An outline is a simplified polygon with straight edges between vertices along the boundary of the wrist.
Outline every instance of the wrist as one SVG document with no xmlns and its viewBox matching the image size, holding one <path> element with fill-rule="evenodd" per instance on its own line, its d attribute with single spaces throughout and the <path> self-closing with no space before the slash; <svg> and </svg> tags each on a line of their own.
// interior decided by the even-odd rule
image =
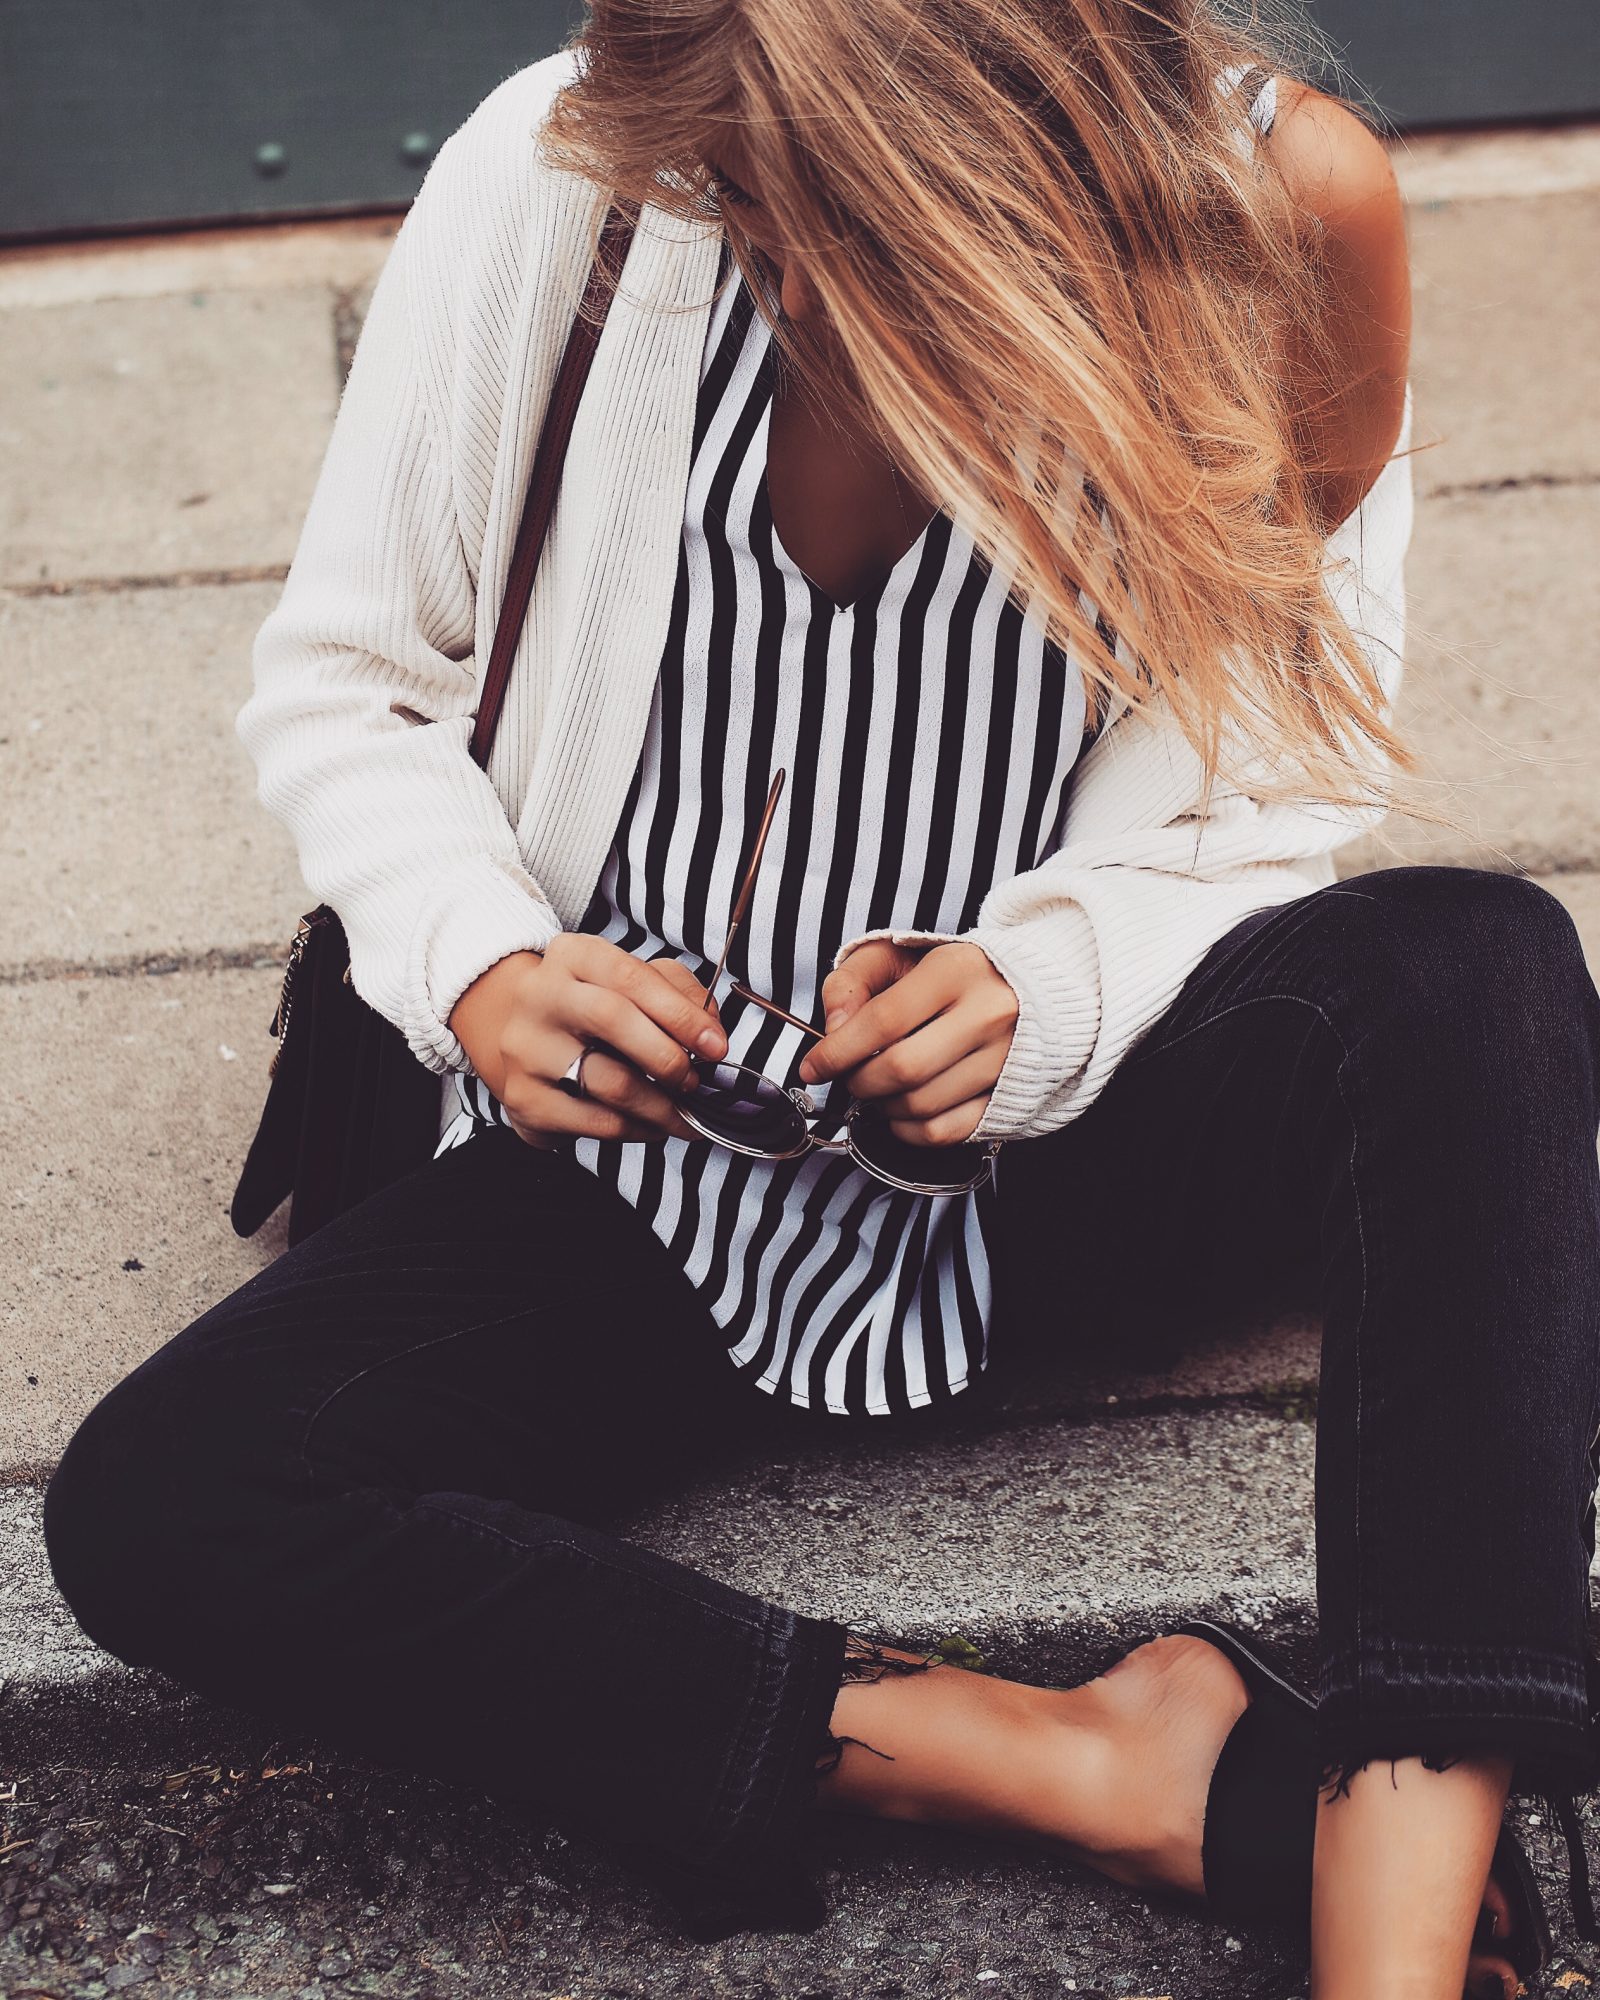
<svg viewBox="0 0 1600 2000">
<path fill-rule="evenodd" d="M 543 964 L 543 953 L 527 949 L 515 951 L 497 960 L 466 987 L 451 1010 L 447 1024 L 467 1054 L 474 1071 L 494 1088 L 500 1066 L 499 1058 L 505 1024 L 520 1003 L 528 976 Z"/>
</svg>

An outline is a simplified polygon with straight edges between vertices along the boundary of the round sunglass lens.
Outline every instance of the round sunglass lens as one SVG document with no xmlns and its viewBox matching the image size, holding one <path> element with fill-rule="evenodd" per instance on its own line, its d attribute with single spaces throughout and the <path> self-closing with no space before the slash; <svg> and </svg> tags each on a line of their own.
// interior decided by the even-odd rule
<svg viewBox="0 0 1600 2000">
<path fill-rule="evenodd" d="M 858 1109 L 849 1122 L 850 1145 L 861 1160 L 919 1191 L 938 1193 L 965 1192 L 982 1180 L 988 1168 L 989 1154 L 984 1146 L 969 1143 L 936 1147 L 914 1145 L 898 1138 L 881 1117 Z"/>
<path fill-rule="evenodd" d="M 791 1098 L 776 1082 L 747 1067 L 726 1062 L 697 1061 L 694 1065 L 699 1085 L 682 1098 L 679 1109 L 686 1120 L 709 1135 L 752 1150 L 780 1155 L 794 1151 L 807 1137 L 806 1121 Z"/>
</svg>

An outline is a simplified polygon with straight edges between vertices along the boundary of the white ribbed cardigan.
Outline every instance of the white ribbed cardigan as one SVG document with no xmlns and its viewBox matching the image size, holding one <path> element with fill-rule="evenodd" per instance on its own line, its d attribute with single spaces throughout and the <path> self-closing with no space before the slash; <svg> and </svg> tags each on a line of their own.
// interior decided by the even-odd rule
<svg viewBox="0 0 1600 2000">
<path fill-rule="evenodd" d="M 575 58 L 566 49 L 502 83 L 439 151 L 378 282 L 284 591 L 254 643 L 254 691 L 237 719 L 267 806 L 291 828 L 308 885 L 346 924 L 356 991 L 402 1030 L 421 1061 L 443 1074 L 470 1066 L 447 1018 L 466 987 L 495 961 L 580 924 L 604 863 L 643 740 L 674 590 L 698 376 L 722 234 L 647 207 L 593 362 L 488 773 L 468 756 L 479 663 L 488 657 L 535 441 L 605 202 L 604 190 L 541 159 L 536 129 Z M 1248 912 L 1297 897 L 1334 879 L 1330 856 L 1374 815 L 1257 801 L 1235 784 L 1206 791 L 1201 764 L 1172 727 L 1128 713 L 1104 728 L 1075 771 L 1061 847 L 1038 867 L 993 887 L 969 933 L 1018 994 L 1016 1036 L 976 1136 L 1027 1137 L 1065 1125 L 1094 1101 L 1125 1051 L 1168 1006 L 1205 951 Z M 1402 565 L 1411 525 L 1410 395 L 1396 456 L 1328 545 L 1333 590 L 1393 695 L 1403 640 Z"/>
</svg>

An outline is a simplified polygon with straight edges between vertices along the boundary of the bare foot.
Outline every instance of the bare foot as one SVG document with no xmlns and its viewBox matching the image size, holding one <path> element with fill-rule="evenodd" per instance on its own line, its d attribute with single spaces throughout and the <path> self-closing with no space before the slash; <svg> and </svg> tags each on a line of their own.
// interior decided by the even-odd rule
<svg viewBox="0 0 1600 2000">
<path fill-rule="evenodd" d="M 830 1726 L 843 1751 L 819 1779 L 818 1803 L 827 1808 L 1021 1834 L 1059 1844 L 1119 1882 L 1202 1891 L 1201 1836 L 1211 1775 L 1220 1747 L 1249 1699 L 1243 1681 L 1220 1651 L 1195 1638 L 1172 1636 L 1146 1643 L 1096 1680 L 1071 1688 L 1042 1688 L 942 1666 L 840 1687 Z M 887 1657 L 918 1665 L 917 1656 L 884 1649 Z"/>
</svg>

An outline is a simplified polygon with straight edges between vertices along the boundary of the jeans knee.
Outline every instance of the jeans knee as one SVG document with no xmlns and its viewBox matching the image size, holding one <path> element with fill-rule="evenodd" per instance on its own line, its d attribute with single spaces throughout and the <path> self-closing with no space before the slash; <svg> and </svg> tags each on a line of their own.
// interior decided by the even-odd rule
<svg viewBox="0 0 1600 2000">
<path fill-rule="evenodd" d="M 89 1638 L 131 1664 L 158 1664 L 159 1635 L 172 1625 L 172 1613 L 207 1587 L 201 1536 L 224 1513 L 224 1474 L 207 1470 L 196 1453 L 196 1438 L 206 1428 L 185 1388 L 182 1373 L 154 1357 L 107 1391 L 79 1423 L 47 1484 L 43 1508 L 43 1536 L 55 1587 Z M 207 1462 L 220 1468 L 220 1454 Z"/>
<path fill-rule="evenodd" d="M 123 1658 L 136 1643 L 126 1611 L 135 1598 L 140 1551 L 150 1549 L 145 1515 L 153 1469 L 149 1457 L 150 1438 L 140 1397 L 123 1382 L 102 1396 L 77 1426 L 46 1486 L 43 1508 L 43 1537 L 55 1587 L 88 1637 Z"/>
<path fill-rule="evenodd" d="M 1460 883 L 1450 883 L 1442 898 L 1450 921 L 1460 925 L 1474 953 L 1487 989 L 1507 994 L 1515 1004 L 1531 994 L 1558 1007 L 1586 1013 L 1595 996 L 1580 937 L 1571 915 L 1557 897 L 1528 877 L 1474 870 L 1441 870 L 1428 872 L 1464 878 Z"/>
<path fill-rule="evenodd" d="M 1344 937 L 1340 976 L 1355 982 L 1362 1022 L 1441 1053 L 1461 1045 L 1480 1049 L 1511 1063 L 1581 1060 L 1592 1073 L 1600 1052 L 1600 1005 L 1573 919 L 1558 899 L 1526 877 L 1469 869 L 1432 867 L 1397 869 L 1353 879 L 1323 894 Z"/>
</svg>

